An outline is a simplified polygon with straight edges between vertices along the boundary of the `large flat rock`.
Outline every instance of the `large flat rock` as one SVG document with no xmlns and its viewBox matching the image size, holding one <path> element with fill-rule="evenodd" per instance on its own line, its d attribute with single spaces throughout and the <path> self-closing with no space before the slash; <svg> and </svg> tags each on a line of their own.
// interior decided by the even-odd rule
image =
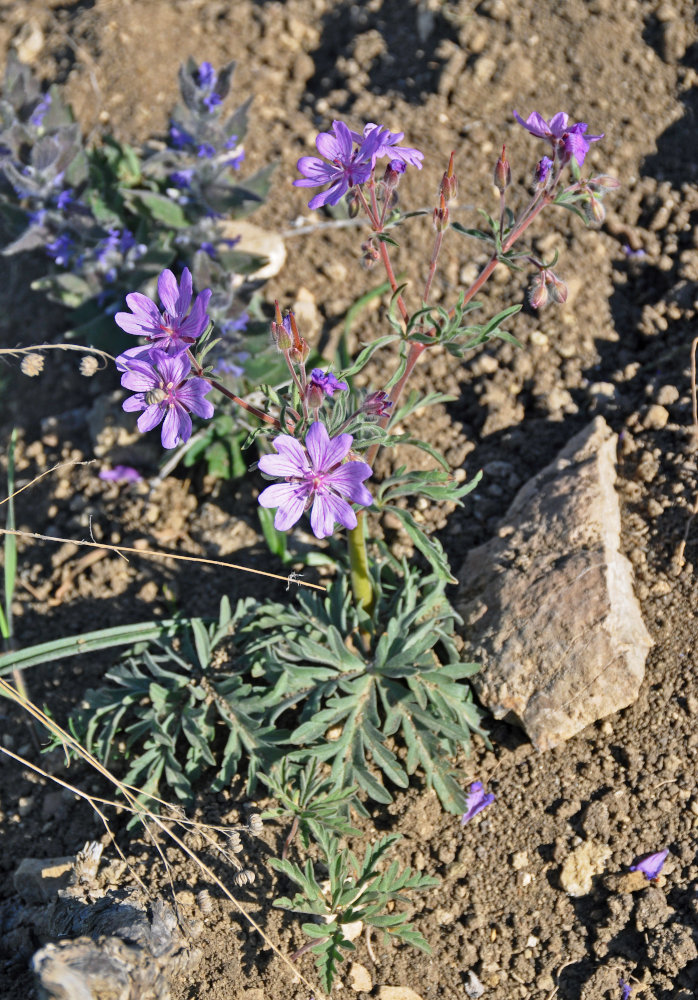
<svg viewBox="0 0 698 1000">
<path fill-rule="evenodd" d="M 620 511 L 615 485 L 616 436 L 600 416 L 591 425 L 571 439 L 555 460 L 521 488 L 503 520 L 497 537 L 470 552 L 459 574 L 461 589 L 456 605 L 465 619 L 468 656 L 482 664 L 481 673 L 472 679 L 483 703 L 499 718 L 515 716 L 539 750 L 548 749 L 573 736 L 590 723 L 630 705 L 637 697 L 651 640 L 633 592 L 631 563 L 620 552 Z"/>
</svg>

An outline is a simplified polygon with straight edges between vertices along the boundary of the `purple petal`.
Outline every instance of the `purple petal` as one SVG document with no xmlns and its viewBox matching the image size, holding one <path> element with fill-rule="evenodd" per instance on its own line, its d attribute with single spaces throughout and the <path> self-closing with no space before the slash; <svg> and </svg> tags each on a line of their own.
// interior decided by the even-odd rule
<svg viewBox="0 0 698 1000">
<path fill-rule="evenodd" d="M 350 461 L 343 464 L 326 478 L 325 482 L 344 496 L 348 497 L 352 501 L 367 507 L 374 501 L 368 489 L 363 485 L 363 480 L 369 477 L 372 473 L 372 469 L 366 462 Z"/>
<path fill-rule="evenodd" d="M 517 122 L 525 128 L 532 134 L 540 138 L 550 138 L 550 129 L 547 123 L 538 112 L 532 112 L 526 121 L 514 110 L 513 115 Z"/>
<path fill-rule="evenodd" d="M 198 378 L 192 378 L 177 390 L 176 394 L 177 400 L 189 410 L 198 416 L 208 419 L 214 415 L 214 406 L 210 401 L 204 398 L 207 393 L 211 391 L 211 385 L 206 379 Z"/>
<path fill-rule="evenodd" d="M 335 465 L 339 464 L 347 455 L 353 442 L 353 435 L 343 434 L 331 440 L 324 425 L 319 422 L 313 422 L 306 436 L 306 445 L 313 469 L 317 472 L 327 472 Z"/>
<path fill-rule="evenodd" d="M 122 386 L 135 392 L 144 393 L 158 386 L 160 381 L 152 366 L 144 362 L 140 362 L 134 359 L 122 375 L 121 382 Z"/>
<path fill-rule="evenodd" d="M 159 404 L 147 405 L 137 422 L 138 429 L 142 433 L 146 433 L 158 425 L 164 416 L 163 409 Z"/>
<path fill-rule="evenodd" d="M 559 112 L 554 115 L 549 124 L 549 130 L 555 138 L 561 138 L 567 129 L 568 118 L 568 114 L 563 112 Z"/>
<path fill-rule="evenodd" d="M 644 857 L 639 860 L 633 865 L 630 866 L 630 871 L 640 870 L 649 881 L 653 880 L 658 876 L 662 869 L 669 852 L 668 848 Z"/>
<path fill-rule="evenodd" d="M 145 393 L 139 393 L 130 397 L 129 397 L 122 402 L 122 409 L 126 412 L 137 412 L 145 409 L 148 404 L 145 402 Z"/>
<path fill-rule="evenodd" d="M 343 500 L 324 490 L 319 490 L 316 494 L 312 507 L 310 517 L 311 527 L 316 537 L 321 538 L 327 537 L 333 533 L 334 525 L 337 521 L 348 529 L 356 528 L 357 522 L 356 515 L 350 506 Z"/>
<path fill-rule="evenodd" d="M 336 205 L 341 199 L 348 189 L 349 185 L 345 177 L 341 176 L 329 189 L 314 196 L 307 205 L 312 211 L 325 205 Z"/>
<path fill-rule="evenodd" d="M 306 179 L 293 181 L 295 186 L 314 186 L 326 183 L 334 179 L 338 172 L 337 167 L 331 164 L 326 163 L 318 158 L 306 156 L 300 158 L 297 163 L 298 170 L 303 174 Z"/>
<path fill-rule="evenodd" d="M 258 465 L 261 471 L 268 475 L 276 476 L 303 477 L 311 472 L 307 455 L 301 444 L 294 438 L 289 435 L 281 435 L 272 441 L 278 454 L 261 456 Z"/>
<path fill-rule="evenodd" d="M 467 799 L 466 810 L 461 819 L 461 823 L 463 826 L 482 810 L 495 801 L 495 797 L 493 793 L 485 793 L 482 782 L 477 782 L 471 783 Z"/>
<path fill-rule="evenodd" d="M 187 441 L 191 435 L 192 427 L 191 418 L 184 408 L 178 405 L 167 406 L 167 412 L 163 423 L 161 440 L 163 445 L 166 449 L 174 448 L 179 444 Z"/>
<path fill-rule="evenodd" d="M 287 530 L 301 518 L 311 488 L 306 484 L 297 484 L 283 483 L 270 485 L 259 496 L 258 501 L 261 506 L 268 508 L 278 507 L 274 523 L 277 530 L 283 531 Z"/>
<path fill-rule="evenodd" d="M 142 480 L 142 476 L 135 468 L 124 465 L 117 465 L 110 469 L 102 468 L 99 473 L 99 478 L 105 481 L 128 482 L 137 482 Z"/>
<path fill-rule="evenodd" d="M 164 269 L 159 276 L 157 285 L 158 289 L 158 294 L 162 304 L 171 317 L 175 317 L 178 313 L 179 289 L 176 279 L 172 271 L 168 269 Z"/>
<path fill-rule="evenodd" d="M 138 317 L 143 321 L 150 322 L 159 327 L 161 320 L 161 315 L 157 306 L 150 298 L 139 292 L 133 292 L 126 295 L 126 302 L 129 309 Z"/>
</svg>

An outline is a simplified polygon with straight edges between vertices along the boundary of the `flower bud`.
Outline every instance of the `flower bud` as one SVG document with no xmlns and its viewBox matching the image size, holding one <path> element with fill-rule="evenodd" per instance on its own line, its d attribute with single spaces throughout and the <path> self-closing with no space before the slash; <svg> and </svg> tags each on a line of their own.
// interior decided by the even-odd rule
<svg viewBox="0 0 698 1000">
<path fill-rule="evenodd" d="M 361 409 L 364 414 L 371 416 L 383 417 L 389 415 L 393 403 L 389 398 L 388 393 L 383 390 L 371 392 L 365 399 L 362 404 Z"/>
<path fill-rule="evenodd" d="M 494 172 L 494 184 L 502 194 L 507 189 L 511 182 L 511 170 L 509 162 L 506 158 L 505 153 L 505 146 L 503 146 L 501 155 L 497 161 Z"/>
<path fill-rule="evenodd" d="M 613 190 L 618 188 L 621 186 L 621 182 L 616 178 L 609 175 L 598 175 L 589 179 L 588 184 L 593 190 L 599 189 L 604 190 Z"/>
<path fill-rule="evenodd" d="M 568 296 L 568 290 L 566 284 L 555 275 L 552 271 L 547 271 L 547 289 L 550 300 L 558 304 L 564 304 Z"/>
<path fill-rule="evenodd" d="M 458 189 L 458 183 L 457 178 L 454 172 L 454 152 L 451 153 L 448 167 L 442 178 L 440 189 L 440 193 L 447 202 L 456 197 Z"/>
<path fill-rule="evenodd" d="M 345 198 L 347 206 L 348 216 L 352 219 L 358 216 L 361 206 L 360 200 L 356 188 L 352 188 L 346 195 Z"/>
<path fill-rule="evenodd" d="M 534 283 L 529 293 L 529 303 L 533 309 L 539 309 L 544 307 L 549 301 L 549 295 L 545 280 L 542 272 Z"/>
<path fill-rule="evenodd" d="M 43 369 L 44 365 L 44 358 L 41 354 L 34 352 L 23 355 L 20 365 L 21 372 L 30 377 L 34 377 L 39 375 Z"/>
<path fill-rule="evenodd" d="M 553 162 L 549 157 L 545 156 L 537 163 L 535 170 L 535 180 L 537 184 L 542 185 L 546 182 L 548 175 L 553 164 Z"/>
<path fill-rule="evenodd" d="M 310 349 L 308 343 L 303 338 L 299 338 L 298 342 L 293 344 L 289 351 L 289 358 L 294 363 L 301 364 L 305 363 L 310 353 Z"/>
<path fill-rule="evenodd" d="M 311 381 L 307 386 L 306 391 L 306 397 L 308 405 L 311 409 L 317 409 L 322 405 L 324 398 L 324 393 L 322 387 L 315 382 Z"/>
<path fill-rule="evenodd" d="M 585 213 L 589 222 L 593 224 L 600 225 L 604 221 L 606 214 L 605 208 L 600 198 L 591 196 L 585 207 Z"/>
<path fill-rule="evenodd" d="M 443 232 L 448 228 L 449 222 L 449 210 L 443 194 L 440 194 L 440 207 L 434 209 L 433 216 L 433 223 L 434 227 L 437 232 Z"/>
</svg>

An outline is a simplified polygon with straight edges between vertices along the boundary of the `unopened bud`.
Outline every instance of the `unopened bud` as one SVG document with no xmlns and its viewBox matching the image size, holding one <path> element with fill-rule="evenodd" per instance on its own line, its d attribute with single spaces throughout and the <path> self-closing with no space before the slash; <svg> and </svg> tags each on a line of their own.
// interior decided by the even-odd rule
<svg viewBox="0 0 698 1000">
<path fill-rule="evenodd" d="M 393 402 L 390 400 L 387 392 L 383 390 L 379 390 L 371 393 L 365 398 L 361 407 L 362 411 L 367 415 L 381 417 L 389 415 Z"/>
<path fill-rule="evenodd" d="M 303 338 L 299 338 L 297 343 L 295 341 L 289 352 L 289 358 L 293 363 L 304 364 L 308 357 L 310 352 L 310 348 L 307 342 Z"/>
<path fill-rule="evenodd" d="M 585 207 L 585 211 L 588 221 L 593 224 L 600 225 L 605 220 L 606 212 L 602 202 L 598 197 L 591 196 Z"/>
<path fill-rule="evenodd" d="M 503 146 L 501 155 L 498 159 L 494 171 L 494 184 L 502 194 L 507 189 L 511 182 L 511 170 L 509 162 L 506 158 L 505 153 L 505 146 Z"/>
<path fill-rule="evenodd" d="M 323 387 L 312 381 L 308 383 L 306 390 L 306 397 L 308 405 L 312 410 L 318 408 L 322 405 L 324 398 Z"/>
<path fill-rule="evenodd" d="M 440 189 L 440 193 L 446 201 L 450 201 L 456 197 L 458 189 L 458 182 L 457 177 L 454 172 L 454 151 L 450 156 L 449 165 L 442 178 Z"/>
<path fill-rule="evenodd" d="M 30 377 L 34 377 L 39 375 L 43 369 L 44 365 L 44 357 L 37 353 L 33 352 L 24 355 L 21 362 L 20 366 L 22 373 Z"/>
<path fill-rule="evenodd" d="M 598 175 L 589 179 L 587 183 L 592 190 L 598 189 L 603 190 L 613 190 L 618 188 L 621 186 L 621 182 L 616 178 L 609 175 Z"/>
<path fill-rule="evenodd" d="M 353 219 L 357 217 L 359 213 L 361 205 L 359 196 L 355 188 L 354 188 L 349 191 L 345 197 L 347 208 L 349 218 Z"/>
<path fill-rule="evenodd" d="M 370 239 L 361 244 L 361 248 L 363 252 L 361 263 L 364 269 L 369 270 L 373 268 L 380 258 L 380 252 L 373 242 Z"/>
<path fill-rule="evenodd" d="M 544 307 L 549 301 L 549 295 L 543 275 L 541 274 L 534 284 L 529 293 L 529 303 L 533 309 L 539 309 Z"/>
<path fill-rule="evenodd" d="M 561 280 L 552 272 L 548 270 L 547 275 L 547 289 L 550 300 L 558 304 L 564 304 L 568 296 L 568 289 L 565 283 Z"/>
<path fill-rule="evenodd" d="M 443 232 L 448 228 L 449 222 L 449 210 L 444 197 L 442 193 L 440 197 L 440 206 L 434 209 L 433 218 L 433 223 L 434 227 L 437 232 Z"/>
<path fill-rule="evenodd" d="M 97 359 L 94 355 L 87 355 L 82 358 L 80 362 L 79 369 L 81 374 L 86 377 L 91 377 L 96 373 L 99 367 L 99 363 Z"/>
</svg>

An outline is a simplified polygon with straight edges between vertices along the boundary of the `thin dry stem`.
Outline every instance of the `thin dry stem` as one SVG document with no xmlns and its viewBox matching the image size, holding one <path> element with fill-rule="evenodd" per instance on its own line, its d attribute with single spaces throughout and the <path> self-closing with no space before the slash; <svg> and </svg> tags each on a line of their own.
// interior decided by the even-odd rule
<svg viewBox="0 0 698 1000">
<path fill-rule="evenodd" d="M 235 564 L 203 557 L 196 557 L 150 549 L 140 549 L 124 546 L 119 546 L 60 537 L 49 536 L 34 532 L 5 529 L 0 529 L 0 534 L 58 543 L 68 543 L 113 552 L 125 558 L 123 553 L 128 553 L 149 558 L 171 559 L 232 569 L 281 581 L 288 582 L 288 577 Z M 293 579 L 298 585 L 321 591 L 327 590 L 323 586 L 305 582 L 299 579 Z"/>
<path fill-rule="evenodd" d="M 160 817 L 138 802 L 125 785 L 116 778 L 70 734 L 42 712 L 37 706 L 23 698 L 10 684 L 0 678 L 0 692 L 17 703 L 34 718 L 39 721 L 65 745 L 75 752 L 123 795 L 132 809 L 139 814 L 144 826 L 148 830 L 148 822 L 161 831 L 196 864 L 200 871 L 218 887 L 255 931 L 261 936 L 265 943 L 306 987 L 312 991 L 317 989 L 294 967 L 292 963 L 269 938 L 261 927 L 241 905 L 208 865 L 172 831 Z M 77 794 L 86 799 L 92 805 L 94 800 L 86 793 L 75 790 Z M 64 782 L 45 772 L 46 777 L 68 788 Z M 10 756 L 16 756 L 0 746 L 2 751 Z M 102 817 L 101 810 L 95 807 L 95 811 Z M 148 833 L 153 836 L 152 829 Z M 33 765 L 27 765 L 36 770 Z"/>
</svg>

